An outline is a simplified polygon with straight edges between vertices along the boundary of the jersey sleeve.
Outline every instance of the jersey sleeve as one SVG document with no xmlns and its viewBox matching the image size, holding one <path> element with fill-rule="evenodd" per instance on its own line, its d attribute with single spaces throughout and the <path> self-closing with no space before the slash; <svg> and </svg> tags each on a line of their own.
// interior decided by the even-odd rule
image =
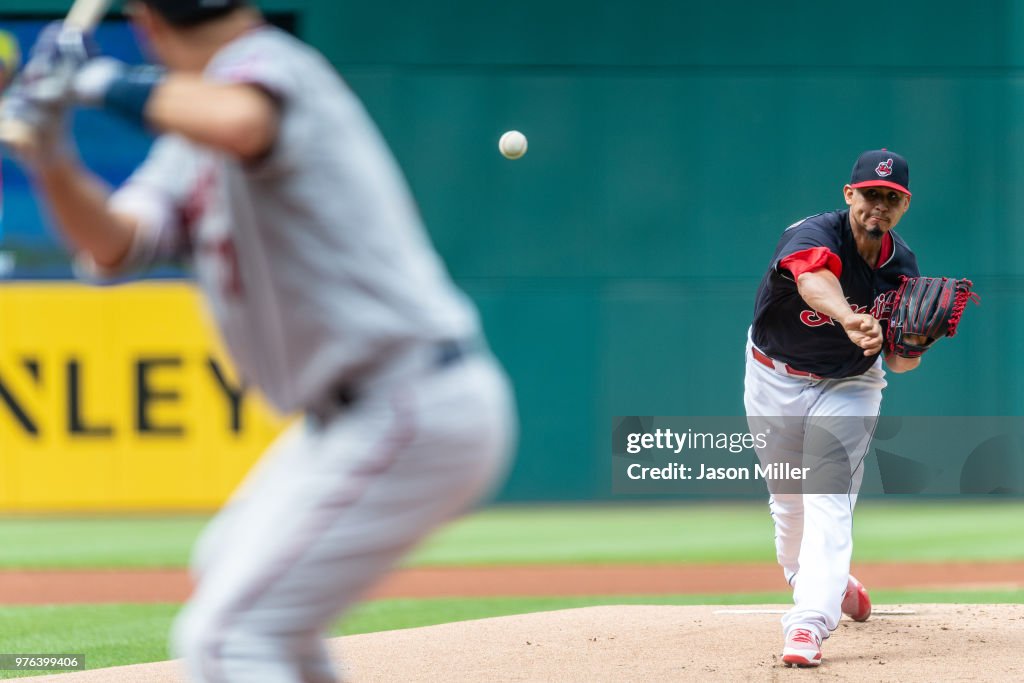
<svg viewBox="0 0 1024 683">
<path fill-rule="evenodd" d="M 812 217 L 787 229 L 788 237 L 780 246 L 776 254 L 773 266 L 776 273 L 795 280 L 800 274 L 826 267 L 838 278 L 843 270 L 840 255 L 841 247 L 838 232 L 818 224 Z"/>
<path fill-rule="evenodd" d="M 317 132 L 303 125 L 302 117 L 297 115 L 311 95 L 308 74 L 296 53 L 297 49 L 288 36 L 273 28 L 258 29 L 238 40 L 216 55 L 203 74 L 206 79 L 223 84 L 244 84 L 253 86 L 266 93 L 277 105 L 280 118 L 276 139 L 265 156 L 246 165 L 249 173 L 270 174 L 289 171 L 308 161 L 308 150 L 316 145 Z"/>
<path fill-rule="evenodd" d="M 138 272 L 159 263 L 179 261 L 188 256 L 190 249 L 184 218 L 186 201 L 195 177 L 195 159 L 188 146 L 182 139 L 164 135 L 156 141 L 146 159 L 120 188 L 115 191 L 108 200 L 108 207 L 112 213 L 130 216 L 137 226 L 133 241 L 121 263 L 115 268 L 100 267 L 85 251 L 75 255 L 73 264 L 77 275 L 88 280 L 101 281 L 114 279 Z"/>
<path fill-rule="evenodd" d="M 278 100 L 286 101 L 294 95 L 299 81 L 291 72 L 291 61 L 281 51 L 273 29 L 259 29 L 254 34 L 240 40 L 216 56 L 205 72 L 205 76 L 211 80 L 222 83 L 248 84 L 257 86 Z"/>
<path fill-rule="evenodd" d="M 268 94 L 277 104 L 279 119 L 276 138 L 264 157 L 245 163 L 244 168 L 249 176 L 267 179 L 336 159 L 335 154 L 324 154 L 325 147 L 341 145 L 346 133 L 362 130 L 360 123 L 364 114 L 356 98 L 332 65 L 318 52 L 277 28 L 265 27 L 253 31 L 234 41 L 215 56 L 204 72 L 204 78 L 214 82 L 252 85 Z"/>
<path fill-rule="evenodd" d="M 778 268 L 789 272 L 793 279 L 798 279 L 801 274 L 822 269 L 827 269 L 834 274 L 837 278 L 841 276 L 842 266 L 840 258 L 826 247 L 820 246 L 806 249 L 792 253 L 782 258 L 779 262 Z"/>
</svg>

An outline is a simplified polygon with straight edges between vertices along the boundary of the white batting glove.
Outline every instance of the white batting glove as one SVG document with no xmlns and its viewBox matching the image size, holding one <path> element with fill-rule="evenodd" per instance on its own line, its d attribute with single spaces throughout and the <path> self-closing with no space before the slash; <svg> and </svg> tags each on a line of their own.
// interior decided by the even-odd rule
<svg viewBox="0 0 1024 683">
<path fill-rule="evenodd" d="M 162 81 L 166 72 L 161 68 L 148 65 L 129 65 L 108 57 L 99 57 L 90 60 L 79 70 L 74 80 L 73 89 L 75 98 L 79 103 L 94 106 L 102 106 L 136 123 L 144 123 L 146 105 L 153 91 Z"/>
<path fill-rule="evenodd" d="M 73 99 L 72 82 L 77 71 L 96 49 L 91 36 L 76 29 L 64 26 L 62 22 L 53 22 L 42 31 L 33 47 L 28 61 L 5 94 L 3 105 L 0 109 L 0 142 L 7 146 L 22 163 L 32 169 L 37 169 L 71 154 L 71 148 L 66 136 L 66 109 Z"/>
<path fill-rule="evenodd" d="M 35 100 L 16 82 L 5 94 L 0 111 L 0 141 L 27 170 L 37 171 L 74 155 L 74 148 L 67 133 L 66 111 L 64 105 Z"/>
<path fill-rule="evenodd" d="M 89 106 L 102 106 L 106 96 L 113 84 L 119 79 L 123 77 L 127 69 L 127 65 L 119 60 L 109 57 L 97 57 L 86 62 L 76 74 L 72 84 L 72 88 L 75 100 L 80 103 Z"/>
<path fill-rule="evenodd" d="M 29 60 L 15 81 L 20 87 L 24 98 L 41 106 L 57 107 L 70 104 L 72 97 L 72 82 L 80 67 L 97 52 L 98 48 L 90 35 L 72 27 L 65 27 L 62 22 L 52 22 L 41 32 L 31 51 Z"/>
</svg>

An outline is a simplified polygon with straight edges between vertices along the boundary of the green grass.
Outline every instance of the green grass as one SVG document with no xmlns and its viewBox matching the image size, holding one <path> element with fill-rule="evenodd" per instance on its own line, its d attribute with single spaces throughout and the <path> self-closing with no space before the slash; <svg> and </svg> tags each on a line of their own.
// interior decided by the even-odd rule
<svg viewBox="0 0 1024 683">
<path fill-rule="evenodd" d="M 0 652 L 45 654 L 52 653 L 85 653 L 88 669 L 135 663 L 161 661 L 168 658 L 168 634 L 179 605 L 159 604 L 119 604 L 16 607 L 0 607 Z M 600 605 L 629 604 L 669 605 L 692 605 L 787 604 L 791 598 L 787 592 L 743 594 L 506 598 L 444 598 L 417 600 L 383 600 L 362 604 L 332 629 L 331 636 L 417 627 L 463 620 Z M 876 604 L 924 602 L 985 603 L 1024 603 L 1024 590 L 1011 591 L 972 591 L 946 592 L 876 591 L 872 593 Z M 14 677 L 13 672 L 0 672 L 0 677 Z"/>
<path fill-rule="evenodd" d="M 168 660 L 167 639 L 171 622 L 180 606 L 174 605 L 127 605 L 86 605 L 11 607 L 0 608 L 0 652 L 31 654 L 84 654 L 87 668 L 93 669 L 124 664 Z M 33 675 L 32 673 L 17 674 L 0 671 L 0 677 L 19 677 Z"/>
<path fill-rule="evenodd" d="M 208 519 L 200 516 L 167 517 L 84 518 L 76 519 L 53 517 L 0 519 L 0 568 L 149 568 L 186 566 L 190 548 Z"/>
<path fill-rule="evenodd" d="M 688 504 L 683 505 L 494 507 L 457 522 L 433 537 L 407 560 L 407 565 L 456 566 L 519 564 L 646 564 L 726 562 L 773 562 L 772 527 L 766 504 Z M 862 501 L 855 516 L 856 561 L 971 561 L 1024 559 L 1024 501 L 981 502 L 950 498 L 939 502 L 896 503 L 870 500 Z M 190 547 L 206 520 L 199 517 L 150 518 L 108 519 L 16 518 L 0 519 L 0 568 L 186 567 Z"/>
<path fill-rule="evenodd" d="M 435 566 L 574 563 L 595 564 L 634 563 L 775 562 L 772 524 L 766 504 L 701 504 L 625 507 L 553 507 L 493 509 L 445 529 L 414 554 L 409 563 Z M 855 556 L 858 561 L 952 561 L 1024 559 L 1024 501 L 992 503 L 960 500 L 922 503 L 861 502 L 855 515 Z"/>
</svg>

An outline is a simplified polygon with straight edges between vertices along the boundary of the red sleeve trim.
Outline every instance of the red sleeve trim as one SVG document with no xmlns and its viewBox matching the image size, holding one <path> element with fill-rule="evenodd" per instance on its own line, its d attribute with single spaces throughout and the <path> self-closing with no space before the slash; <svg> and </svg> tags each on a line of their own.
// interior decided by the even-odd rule
<svg viewBox="0 0 1024 683">
<path fill-rule="evenodd" d="M 842 266 L 839 256 L 832 252 L 826 247 L 815 247 L 793 253 L 783 258 L 779 263 L 779 267 L 789 271 L 795 280 L 804 273 L 826 268 L 839 278 L 842 271 Z"/>
</svg>

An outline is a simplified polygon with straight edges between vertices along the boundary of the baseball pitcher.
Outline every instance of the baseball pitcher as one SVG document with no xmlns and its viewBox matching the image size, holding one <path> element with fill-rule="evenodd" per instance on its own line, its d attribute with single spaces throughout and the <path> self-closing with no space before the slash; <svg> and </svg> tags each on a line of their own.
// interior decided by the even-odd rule
<svg viewBox="0 0 1024 683">
<path fill-rule="evenodd" d="M 905 158 L 885 149 L 867 151 L 858 158 L 843 193 L 848 209 L 813 215 L 784 230 L 757 293 L 754 317 L 747 341 L 744 402 L 751 431 L 771 434 L 766 447 L 757 450 L 761 462 L 802 462 L 827 472 L 807 491 L 771 490 L 770 503 L 778 560 L 793 591 L 794 606 L 781 619 L 785 636 L 783 662 L 796 666 L 818 666 L 821 661 L 821 643 L 836 628 L 843 612 L 860 622 L 871 615 L 871 602 L 865 587 L 849 574 L 852 551 L 852 517 L 886 382 L 883 364 L 896 373 L 917 369 L 924 351 L 938 338 L 953 335 L 970 293 L 970 281 L 920 277 L 914 253 L 894 229 L 910 207 L 909 168 Z"/>
</svg>

